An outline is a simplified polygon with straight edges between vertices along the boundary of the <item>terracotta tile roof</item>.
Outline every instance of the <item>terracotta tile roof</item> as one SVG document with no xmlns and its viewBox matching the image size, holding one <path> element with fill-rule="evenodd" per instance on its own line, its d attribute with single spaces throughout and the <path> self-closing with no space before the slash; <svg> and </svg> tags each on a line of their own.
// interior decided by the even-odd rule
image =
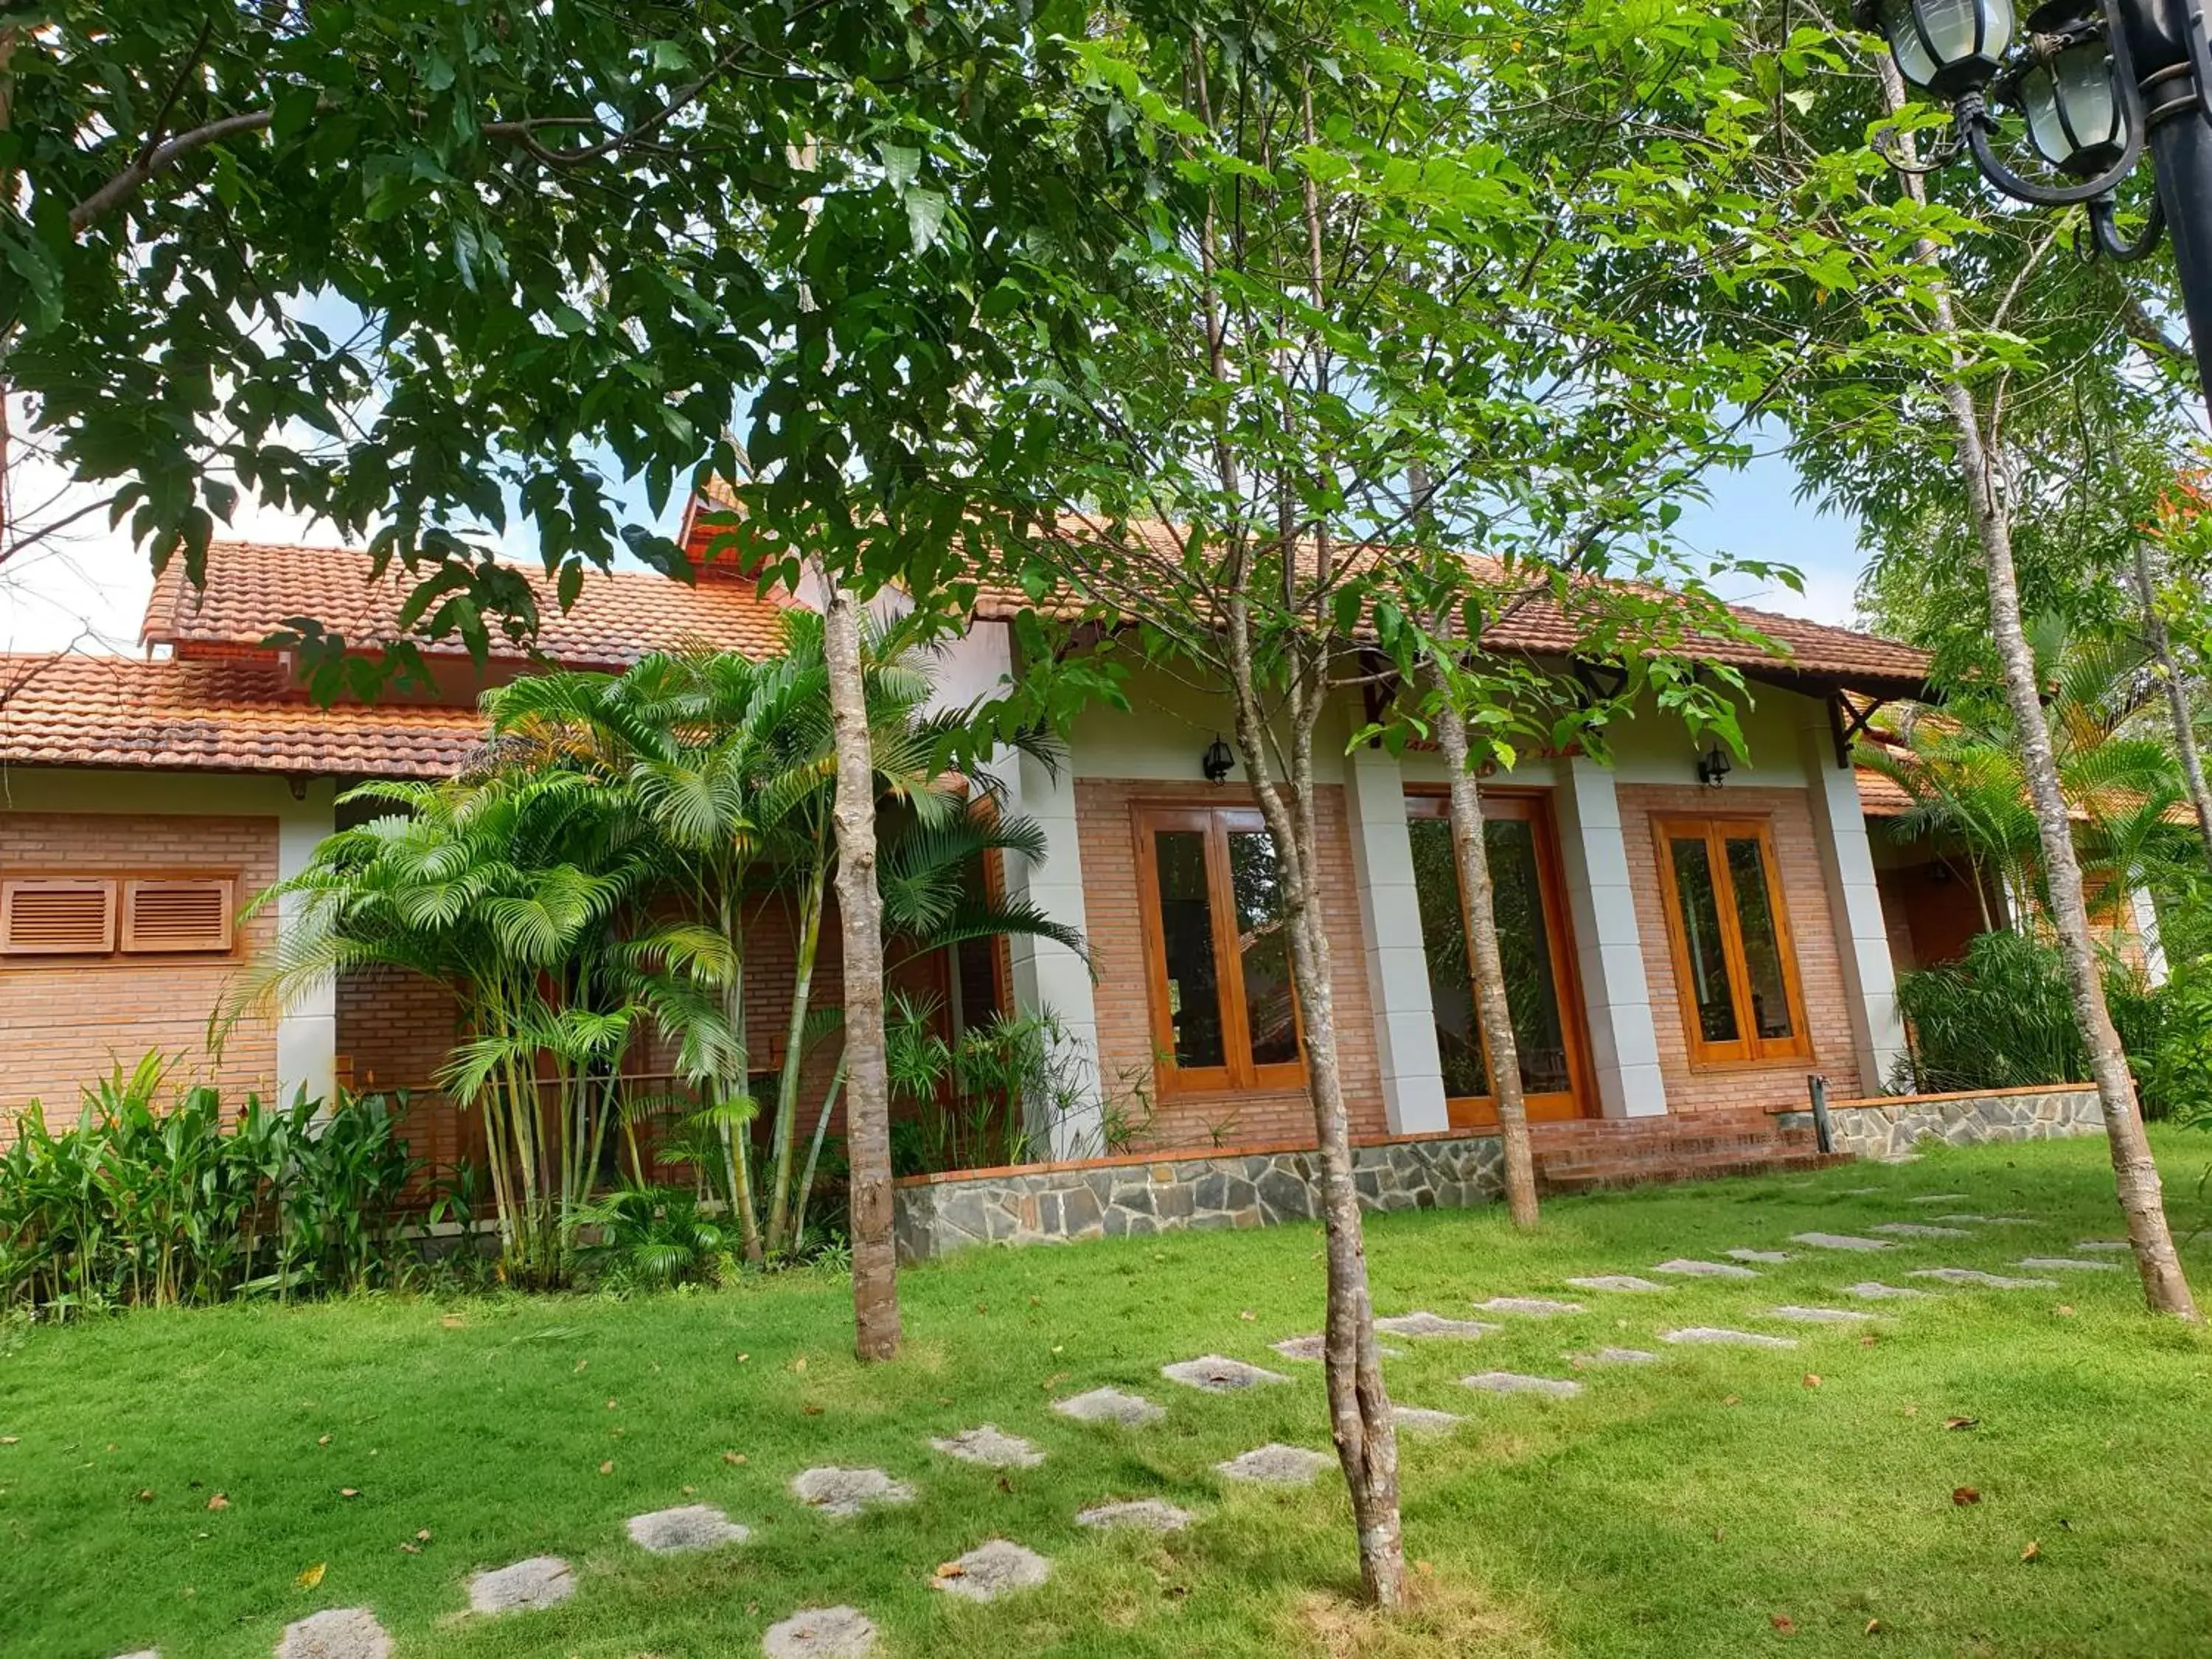
<svg viewBox="0 0 2212 1659">
<path fill-rule="evenodd" d="M 194 590 L 174 562 L 157 582 L 141 635 L 145 642 L 173 644 L 183 656 L 257 647 L 289 617 L 308 617 L 367 648 L 391 642 L 408 578 L 396 568 L 372 580 L 368 556 L 354 550 L 242 542 L 216 542 L 210 546 L 205 587 Z M 589 572 L 574 607 L 562 612 L 551 580 L 538 569 L 521 571 L 537 595 L 541 621 L 538 643 L 540 653 L 569 667 L 619 671 L 650 652 L 697 641 L 754 653 L 774 649 L 784 605 L 777 597 L 761 598 L 750 580 L 719 574 L 704 576 L 695 587 L 650 571 Z M 436 655 L 465 657 L 465 647 L 451 639 L 425 648 Z M 525 654 L 519 647 L 500 653 L 496 634 L 494 652 L 517 659 Z"/>
<path fill-rule="evenodd" d="M 1924 690 L 1931 659 L 1926 652 L 1880 636 L 1744 606 L 1729 606 L 1731 612 L 1761 632 L 1784 653 L 1778 656 L 1742 641 L 1707 638 L 1701 644 L 1713 660 L 1772 678 L 1808 680 L 1892 696 L 1914 696 Z M 1570 655 L 1579 642 L 1574 623 L 1553 599 L 1545 598 L 1520 605 L 1505 621 L 1485 630 L 1482 644 L 1493 650 L 1552 655 Z M 1075 595 L 1050 595 L 1034 602 L 1012 585 L 986 581 L 980 590 L 974 614 L 985 620 L 1008 620 L 1025 611 L 1069 617 L 1085 611 Z M 1176 556 L 1176 540 L 1171 528 L 1157 525 L 1127 526 L 1154 556 Z M 1097 530 L 1082 520 L 1070 520 L 1063 532 L 1072 539 L 1096 539 Z M 1468 564 L 1489 574 L 1502 571 L 1497 562 L 1470 555 Z M 1385 558 L 1390 550 L 1371 545 L 1352 550 L 1354 557 Z"/>
<path fill-rule="evenodd" d="M 486 739 L 483 718 L 474 711 L 423 705 L 339 705 L 325 709 L 290 694 L 283 670 L 272 661 L 144 659 L 65 655 L 0 655 L 0 763 L 431 778 L 456 772 Z"/>
<path fill-rule="evenodd" d="M 1916 805 L 1911 795 L 1893 780 L 1880 772 L 1866 767 L 1860 767 L 1856 769 L 1856 781 L 1863 816 L 1870 817 L 1890 818 L 1902 816 Z"/>
</svg>

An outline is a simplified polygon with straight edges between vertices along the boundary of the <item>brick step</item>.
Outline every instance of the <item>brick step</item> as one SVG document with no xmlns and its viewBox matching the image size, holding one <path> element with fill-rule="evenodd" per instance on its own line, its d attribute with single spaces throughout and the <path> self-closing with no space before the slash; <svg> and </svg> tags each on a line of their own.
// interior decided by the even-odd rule
<svg viewBox="0 0 2212 1659">
<path fill-rule="evenodd" d="M 1615 1166 L 1580 1168 L 1569 1171 L 1554 1171 L 1539 1164 L 1537 1175 L 1540 1189 L 1552 1196 L 1735 1176 L 1811 1172 L 1852 1161 L 1850 1154 L 1781 1150 L 1762 1155 L 1732 1158 L 1712 1157 L 1691 1160 L 1623 1161 Z"/>
</svg>

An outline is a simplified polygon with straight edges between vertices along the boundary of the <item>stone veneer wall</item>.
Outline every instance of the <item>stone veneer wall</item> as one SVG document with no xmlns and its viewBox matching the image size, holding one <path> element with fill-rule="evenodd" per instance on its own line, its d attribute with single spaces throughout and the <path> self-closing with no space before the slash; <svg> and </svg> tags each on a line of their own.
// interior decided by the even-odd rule
<svg viewBox="0 0 2212 1659">
<path fill-rule="evenodd" d="M 1934 1137 L 1954 1146 L 2102 1133 L 2105 1127 L 2098 1095 L 2092 1085 L 2067 1086 L 1954 1094 L 1878 1097 L 1832 1103 L 1830 1110 L 1835 1150 L 1872 1159 L 1895 1158 L 1911 1153 L 1923 1137 Z M 1810 1112 L 1787 1114 L 1784 1122 L 1811 1126 Z"/>
<path fill-rule="evenodd" d="M 1250 1228 L 1318 1215 L 1317 1157 L 1312 1150 L 1273 1147 L 1239 1151 L 1133 1157 L 915 1177 L 898 1182 L 894 1199 L 899 1259 L 909 1262 L 984 1243 L 1043 1243 L 1187 1230 Z M 1354 1148 L 1354 1175 L 1363 1207 L 1372 1212 L 1467 1206 L 1492 1200 L 1502 1193 L 1502 1151 L 1495 1136 L 1442 1135 L 1379 1142 Z"/>
</svg>

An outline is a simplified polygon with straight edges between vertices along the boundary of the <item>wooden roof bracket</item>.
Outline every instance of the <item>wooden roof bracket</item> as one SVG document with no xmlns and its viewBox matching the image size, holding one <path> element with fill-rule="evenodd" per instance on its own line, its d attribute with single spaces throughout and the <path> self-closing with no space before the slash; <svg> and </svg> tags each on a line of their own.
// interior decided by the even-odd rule
<svg viewBox="0 0 2212 1659">
<path fill-rule="evenodd" d="M 1836 764 L 1840 770 L 1854 769 L 1853 749 L 1856 740 L 1867 731 L 1873 717 L 1893 699 L 1871 696 L 1863 706 L 1854 706 L 1847 691 L 1839 687 L 1831 692 L 1826 701 L 1835 747 Z"/>
</svg>

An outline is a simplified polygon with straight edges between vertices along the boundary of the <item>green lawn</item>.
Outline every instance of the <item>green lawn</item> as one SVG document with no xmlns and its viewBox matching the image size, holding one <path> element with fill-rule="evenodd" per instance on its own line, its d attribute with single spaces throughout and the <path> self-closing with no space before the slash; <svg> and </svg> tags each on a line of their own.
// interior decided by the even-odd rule
<svg viewBox="0 0 2212 1659">
<path fill-rule="evenodd" d="M 407 1300 L 142 1315 L 0 1340 L 0 1651 L 12 1659 L 92 1659 L 156 1644 L 167 1659 L 268 1653 L 283 1625 L 320 1607 L 368 1605 L 397 1636 L 399 1654 L 743 1659 L 794 1608 L 849 1601 L 878 1621 L 884 1655 L 1326 1656 L 1859 1654 L 2200 1656 L 2212 1650 L 2212 1340 L 2143 1314 L 2132 1271 L 2072 1274 L 2059 1292 L 1947 1290 L 1913 1304 L 1843 1304 L 1838 1286 L 1944 1262 L 1992 1268 L 2118 1231 L 2100 1140 L 1936 1153 L 1916 1164 L 1553 1203 L 1540 1237 L 1517 1239 L 1495 1213 L 1400 1216 L 1370 1224 L 1378 1307 L 1465 1316 L 1471 1300 L 1503 1293 L 1577 1295 L 1587 1314 L 1510 1325 L 1481 1342 L 1409 1341 L 1387 1368 L 1395 1399 L 1467 1414 L 1451 1438 L 1402 1441 L 1408 1553 L 1425 1565 L 1422 1614 L 1386 1628 L 1355 1613 L 1347 1509 L 1333 1469 L 1309 1492 L 1224 1487 L 1213 1463 L 1272 1439 L 1326 1447 L 1320 1369 L 1278 1359 L 1267 1343 L 1318 1328 L 1322 1287 L 1315 1228 L 969 1255 L 905 1276 L 906 1357 L 865 1371 L 847 1356 L 845 1287 L 805 1275 L 728 1291 L 641 1299 Z M 1619 1271 L 1956 1209 L 2040 1218 L 1862 1256 L 1805 1251 L 1753 1282 L 1686 1281 L 1665 1297 L 1564 1292 L 1564 1276 Z M 934 1565 L 990 1537 L 1012 1538 L 1053 1559 L 1050 1584 L 987 1607 L 929 1590 Z M 580 1589 L 563 1607 L 485 1620 L 463 1613 L 471 1571 L 549 1552 L 574 1563 Z M 912 1506 L 835 1522 L 795 1504 L 784 1484 L 810 1463 L 878 1464 L 919 1488 Z M 755 1530 L 746 1545 L 702 1557 L 652 1558 L 626 1540 L 626 1516 L 685 1501 L 715 1503 Z M 1660 1349 L 1657 1364 L 1590 1368 L 1575 1401 L 1478 1395 L 1456 1379 L 1492 1368 L 1569 1376 L 1562 1350 L 1611 1343 Z M 935 1455 L 925 1439 L 988 1420 L 1037 1442 L 1049 1461 L 1004 1476 Z M 1161 1379 L 1160 1364 L 1212 1351 L 1291 1372 L 1294 1385 L 1215 1398 Z M 1049 1399 L 1110 1382 L 1167 1406 L 1165 1422 L 1138 1431 L 1077 1425 L 1047 1410 Z M 1097 1500 L 1158 1494 L 1200 1515 L 1176 1537 L 1086 1532 L 1071 1515 Z M 2212 1136 L 2160 1136 L 2177 1226 L 2212 1223 L 2198 1187 Z M 1796 1352 L 1666 1347 L 1658 1329 L 1701 1322 L 1796 1335 Z M 1864 1328 L 1788 1327 L 1762 1311 L 1790 1301 L 1873 1308 Z M 2188 1247 L 2195 1281 L 2212 1300 L 2212 1247 Z M 1938 1191 L 1971 1194 L 1954 1206 L 1905 1202 Z"/>
</svg>

